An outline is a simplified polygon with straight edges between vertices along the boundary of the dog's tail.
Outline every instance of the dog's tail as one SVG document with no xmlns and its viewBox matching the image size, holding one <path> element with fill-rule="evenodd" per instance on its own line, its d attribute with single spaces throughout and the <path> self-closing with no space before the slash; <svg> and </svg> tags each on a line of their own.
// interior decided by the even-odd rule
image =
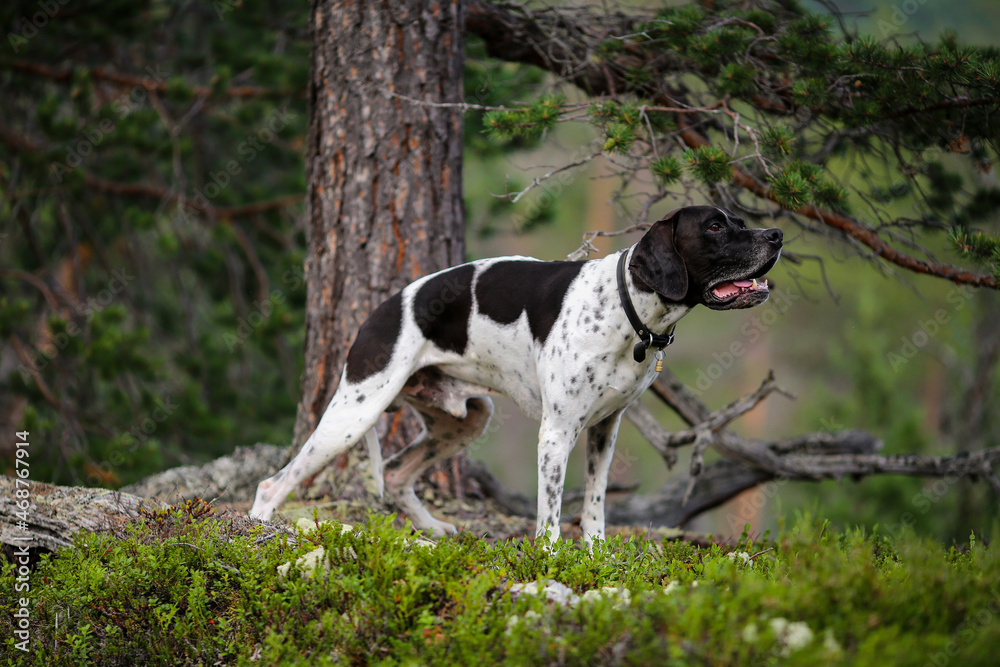
<svg viewBox="0 0 1000 667">
<path fill-rule="evenodd" d="M 382 452 L 375 427 L 371 427 L 365 434 L 365 438 L 373 476 L 377 492 L 380 498 L 384 498 L 384 481 Z"/>
</svg>

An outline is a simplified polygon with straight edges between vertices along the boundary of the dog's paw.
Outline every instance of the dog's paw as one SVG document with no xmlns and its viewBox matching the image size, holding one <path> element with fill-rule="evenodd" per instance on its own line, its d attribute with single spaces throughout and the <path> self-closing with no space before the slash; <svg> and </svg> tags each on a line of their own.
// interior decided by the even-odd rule
<svg viewBox="0 0 1000 667">
<path fill-rule="evenodd" d="M 449 534 L 457 534 L 458 531 L 455 525 L 450 523 L 432 518 L 423 525 L 415 527 L 431 536 L 435 538 L 439 538 Z"/>
<path fill-rule="evenodd" d="M 269 521 L 274 513 L 274 509 L 269 507 L 258 507 L 256 504 L 248 513 L 250 517 L 262 521 Z"/>
</svg>

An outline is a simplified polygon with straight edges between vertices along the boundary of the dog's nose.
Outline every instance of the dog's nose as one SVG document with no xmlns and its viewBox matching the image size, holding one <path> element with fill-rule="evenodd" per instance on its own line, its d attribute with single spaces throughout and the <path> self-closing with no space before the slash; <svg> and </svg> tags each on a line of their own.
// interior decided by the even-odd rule
<svg viewBox="0 0 1000 667">
<path fill-rule="evenodd" d="M 764 229 L 764 237 L 769 243 L 777 247 L 782 247 L 783 234 L 782 230 L 778 228 Z"/>
</svg>

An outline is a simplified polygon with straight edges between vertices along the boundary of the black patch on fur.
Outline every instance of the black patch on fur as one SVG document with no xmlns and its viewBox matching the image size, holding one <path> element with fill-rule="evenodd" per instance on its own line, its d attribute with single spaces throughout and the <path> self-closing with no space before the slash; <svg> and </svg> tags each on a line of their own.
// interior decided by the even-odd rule
<svg viewBox="0 0 1000 667">
<path fill-rule="evenodd" d="M 688 293 L 688 272 L 683 259 L 676 248 L 674 240 L 674 234 L 680 209 L 654 224 L 636 245 L 629 262 L 629 268 L 636 283 L 636 288 L 642 291 L 644 287 L 657 293 L 669 302 L 681 302 Z"/>
<path fill-rule="evenodd" d="M 463 354 L 468 344 L 469 321 L 472 307 L 471 286 L 475 268 L 471 265 L 464 265 L 443 272 L 425 282 L 418 290 L 413 302 L 413 316 L 424 336 L 442 350 Z"/>
<path fill-rule="evenodd" d="M 351 383 L 357 383 L 385 369 L 389 364 L 402 327 L 402 298 L 400 293 L 396 293 L 376 308 L 359 330 L 354 343 L 348 353 L 346 365 L 346 378 Z"/>
<path fill-rule="evenodd" d="M 582 269 L 584 262 L 548 262 L 514 260 L 499 262 L 486 269 L 477 281 L 475 291 L 479 312 L 500 324 L 512 324 L 526 311 L 532 337 L 541 344 L 544 344 L 562 309 L 565 296 L 570 285 Z"/>
</svg>

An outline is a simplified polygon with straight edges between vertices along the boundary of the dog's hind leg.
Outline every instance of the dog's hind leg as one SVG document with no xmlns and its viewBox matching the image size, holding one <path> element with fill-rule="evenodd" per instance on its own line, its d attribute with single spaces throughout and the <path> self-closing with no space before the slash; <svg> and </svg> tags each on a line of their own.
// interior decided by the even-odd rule
<svg viewBox="0 0 1000 667">
<path fill-rule="evenodd" d="M 435 463 L 447 459 L 478 438 L 485 430 L 493 411 L 493 401 L 481 395 L 486 390 L 446 377 L 439 377 L 420 387 L 418 391 L 406 396 L 406 400 L 420 414 L 425 426 L 424 432 L 404 449 L 386 460 L 384 467 L 386 491 L 393 502 L 411 521 L 414 527 L 435 536 L 456 533 L 455 525 L 434 518 L 416 496 L 414 484 L 424 470 Z"/>
<path fill-rule="evenodd" d="M 250 516 L 267 520 L 301 482 L 323 469 L 337 456 L 355 444 L 373 428 L 380 415 L 394 400 L 405 383 L 409 373 L 408 368 L 397 368 L 392 374 L 382 373 L 370 376 L 359 383 L 350 383 L 345 376 L 315 430 L 292 461 L 273 476 L 259 483 Z"/>
</svg>

